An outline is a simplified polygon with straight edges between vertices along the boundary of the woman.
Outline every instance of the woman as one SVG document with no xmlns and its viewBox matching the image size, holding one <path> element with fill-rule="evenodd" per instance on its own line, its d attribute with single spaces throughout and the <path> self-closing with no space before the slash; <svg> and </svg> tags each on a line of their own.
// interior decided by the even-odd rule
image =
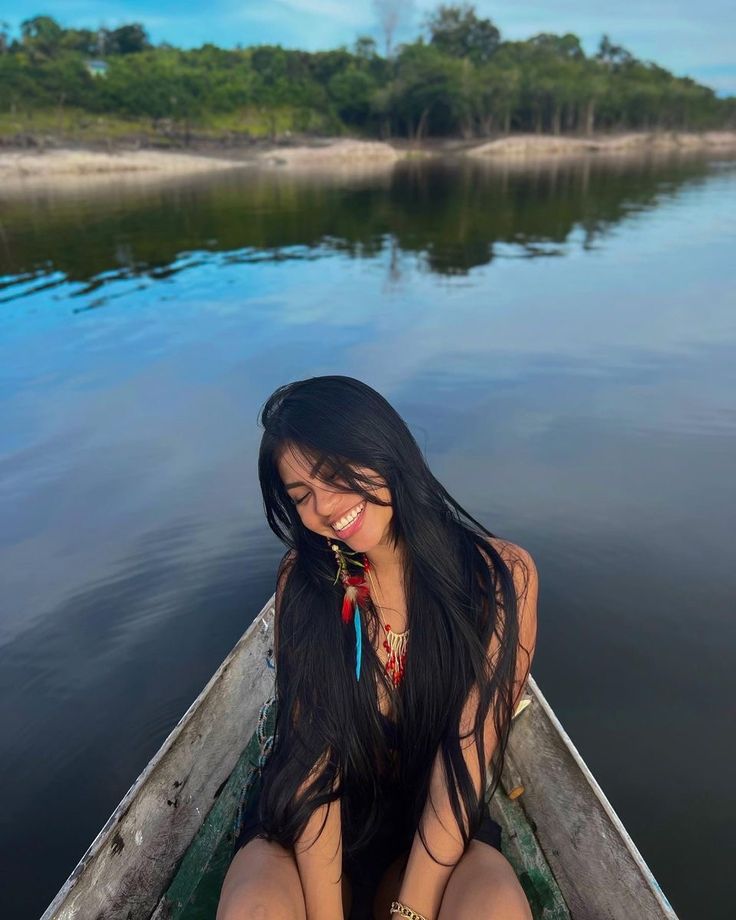
<svg viewBox="0 0 736 920">
<path fill-rule="evenodd" d="M 288 547 L 277 577 L 275 635 L 277 718 L 274 742 L 263 769 L 258 802 L 244 817 L 220 898 L 217 920 L 239 920 L 250 917 L 314 920 L 373 917 L 383 920 L 416 916 L 432 920 L 530 920 L 531 912 L 515 873 L 501 852 L 500 827 L 491 819 L 482 794 L 490 761 L 493 792 L 498 785 L 512 715 L 528 676 L 536 639 L 537 573 L 528 552 L 494 536 L 466 512 L 433 476 L 406 424 L 379 393 L 354 378 L 324 375 L 279 387 L 263 407 L 259 474 L 268 525 Z"/>
</svg>

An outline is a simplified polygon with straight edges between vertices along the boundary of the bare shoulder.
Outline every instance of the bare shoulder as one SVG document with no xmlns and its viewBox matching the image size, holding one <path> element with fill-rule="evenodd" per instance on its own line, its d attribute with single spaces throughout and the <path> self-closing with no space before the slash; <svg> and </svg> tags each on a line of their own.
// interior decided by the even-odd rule
<svg viewBox="0 0 736 920">
<path fill-rule="evenodd" d="M 524 653 L 517 656 L 517 679 L 514 706 L 519 701 L 521 688 L 525 685 L 536 647 L 538 620 L 537 616 L 538 594 L 538 574 L 535 562 L 528 550 L 514 543 L 497 538 L 486 538 L 510 569 L 514 580 L 517 603 L 519 634 L 519 648 Z M 493 648 L 496 641 L 494 635 Z"/>
<path fill-rule="evenodd" d="M 485 537 L 486 541 L 494 548 L 511 570 L 517 590 L 517 594 L 521 597 L 538 590 L 538 574 L 535 562 L 529 551 L 522 547 L 509 541 L 496 537 Z"/>
<path fill-rule="evenodd" d="M 519 637 L 521 646 L 529 655 L 528 660 L 530 664 L 536 644 L 538 621 L 538 595 L 539 589 L 537 568 L 533 558 L 528 550 L 516 544 L 496 537 L 491 538 L 485 540 L 494 548 L 509 567 L 514 581 L 519 621 Z"/>
</svg>

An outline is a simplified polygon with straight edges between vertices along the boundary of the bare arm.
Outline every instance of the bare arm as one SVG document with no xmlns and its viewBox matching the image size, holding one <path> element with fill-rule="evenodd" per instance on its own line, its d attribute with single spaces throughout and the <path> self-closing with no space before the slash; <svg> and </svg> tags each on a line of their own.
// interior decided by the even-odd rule
<svg viewBox="0 0 736 920">
<path fill-rule="evenodd" d="M 342 881 L 342 838 L 340 804 L 339 799 L 315 809 L 295 846 L 296 860 L 305 898 L 307 920 L 343 920 Z"/>
<path fill-rule="evenodd" d="M 463 854 L 462 838 L 451 807 L 441 755 L 438 751 L 433 767 L 427 800 L 421 819 L 421 826 L 429 848 L 436 858 L 451 865 L 442 867 L 429 854 L 416 831 L 399 894 L 399 900 L 430 920 L 434 920 L 438 915 L 447 882 L 455 866 Z M 525 580 L 523 571 L 518 575 L 517 590 L 520 624 L 513 706 L 515 710 L 523 691 L 529 672 L 536 642 L 538 579 L 536 568 L 531 556 L 519 547 L 515 547 L 516 556 L 521 559 L 529 575 Z M 482 797 L 485 786 L 485 774 L 480 776 L 476 743 L 471 733 L 468 738 L 461 740 L 461 749 L 477 794 Z M 477 692 L 472 691 L 466 702 L 461 719 L 461 734 L 472 732 L 477 706 Z M 491 706 L 484 727 L 484 748 L 489 763 L 497 744 L 497 739 Z M 494 655 L 497 641 L 495 635 L 489 654 Z M 463 815 L 467 830 L 467 815 Z"/>
<path fill-rule="evenodd" d="M 295 857 L 304 894 L 307 920 L 344 920 L 341 877 L 342 867 L 342 843 L 340 802 L 337 800 L 315 809 L 295 845 Z M 283 586 L 295 554 L 292 550 L 286 557 L 278 578 L 275 601 L 274 650 L 276 658 L 278 651 L 278 619 Z M 324 756 L 316 765 L 297 793 L 299 797 L 322 769 L 326 761 Z"/>
</svg>

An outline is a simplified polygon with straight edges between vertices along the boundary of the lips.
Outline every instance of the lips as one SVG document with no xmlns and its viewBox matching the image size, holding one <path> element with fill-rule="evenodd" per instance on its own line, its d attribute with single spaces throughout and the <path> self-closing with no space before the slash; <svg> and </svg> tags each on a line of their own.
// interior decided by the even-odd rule
<svg viewBox="0 0 736 920">
<path fill-rule="evenodd" d="M 367 504 L 364 503 L 363 508 L 357 516 L 348 526 L 341 530 L 336 530 L 333 526 L 331 528 L 335 534 L 344 539 L 357 531 L 361 527 Z"/>
</svg>

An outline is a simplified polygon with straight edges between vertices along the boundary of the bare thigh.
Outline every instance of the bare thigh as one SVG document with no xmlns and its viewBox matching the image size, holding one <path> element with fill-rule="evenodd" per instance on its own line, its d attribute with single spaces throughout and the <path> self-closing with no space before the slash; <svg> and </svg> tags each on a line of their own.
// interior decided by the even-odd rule
<svg viewBox="0 0 736 920">
<path fill-rule="evenodd" d="M 499 920 L 531 920 L 532 915 L 526 897 L 511 865 L 502 853 L 481 841 L 471 841 L 469 848 L 450 876 L 442 902 L 439 916 L 440 920 L 465 918 Z M 377 887 L 373 906 L 374 920 L 384 920 L 388 915 L 391 901 L 398 898 L 409 851 L 398 856 L 387 869 Z"/>
<path fill-rule="evenodd" d="M 306 910 L 303 891 L 297 865 L 292 851 L 276 843 L 259 838 L 255 838 L 237 851 L 227 871 L 221 891 L 216 916 L 216 920 L 283 920 L 306 920 Z M 351 892 L 349 880 L 344 873 L 342 891 L 345 916 L 349 914 L 351 903 Z"/>
<path fill-rule="evenodd" d="M 439 920 L 532 920 L 532 914 L 526 897 L 513 868 L 505 856 L 495 848 L 480 840 L 471 840 L 469 847 L 452 872 L 448 880 L 439 912 Z"/>
</svg>

